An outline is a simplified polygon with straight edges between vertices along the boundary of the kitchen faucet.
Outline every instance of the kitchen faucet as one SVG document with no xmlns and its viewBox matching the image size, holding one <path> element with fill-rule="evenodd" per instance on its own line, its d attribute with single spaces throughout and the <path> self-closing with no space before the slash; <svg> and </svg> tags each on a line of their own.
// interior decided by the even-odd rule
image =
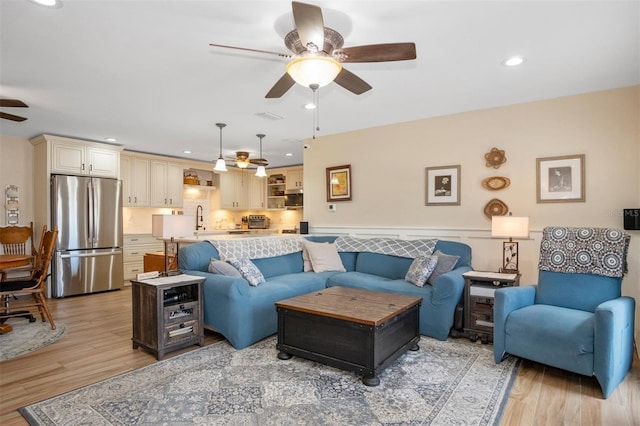
<svg viewBox="0 0 640 426">
<path fill-rule="evenodd" d="M 203 208 L 201 205 L 197 205 L 196 212 L 196 230 L 197 232 L 200 228 L 204 229 L 204 226 L 202 225 L 203 221 Z M 200 212 L 199 216 L 198 213 L 198 212 Z"/>
</svg>

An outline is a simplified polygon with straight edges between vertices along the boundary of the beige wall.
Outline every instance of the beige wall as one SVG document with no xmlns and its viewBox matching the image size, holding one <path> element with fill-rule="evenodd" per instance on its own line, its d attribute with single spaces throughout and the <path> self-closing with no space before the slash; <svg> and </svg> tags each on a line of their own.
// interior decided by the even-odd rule
<svg viewBox="0 0 640 426">
<path fill-rule="evenodd" d="M 6 186 L 11 185 L 15 185 L 19 186 L 20 208 L 20 225 L 28 225 L 33 219 L 33 167 L 32 163 L 33 153 L 33 147 L 28 140 L 4 135 L 0 135 L 0 201 L 1 209 L 0 226 L 6 226 L 5 191 Z"/>
<path fill-rule="evenodd" d="M 531 239 L 520 243 L 520 266 L 523 284 L 536 281 L 540 230 L 547 225 L 622 227 L 622 208 L 640 208 L 640 144 L 639 113 L 640 86 L 626 88 L 422 120 L 322 137 L 304 142 L 311 145 L 304 153 L 305 220 L 309 220 L 312 232 L 341 232 L 362 235 L 394 234 L 407 237 L 427 235 L 460 240 L 473 246 L 473 266 L 480 270 L 495 270 L 501 263 L 501 242 L 490 238 L 490 220 L 483 215 L 483 208 L 491 198 L 498 198 L 507 204 L 514 215 L 530 216 L 531 220 Z M 585 153 L 586 203 L 536 203 L 536 158 Z M 461 206 L 425 206 L 425 167 L 461 165 Z M 337 212 L 327 211 L 325 168 L 348 164 L 352 167 L 353 201 L 337 202 Z M 632 231 L 632 246 L 629 255 L 630 271 L 623 281 L 623 293 L 634 297 L 640 302 L 640 231 Z M 493 147 L 506 150 L 507 162 L 497 170 L 485 166 L 484 154 Z M 512 183 L 506 190 L 490 191 L 482 188 L 481 182 L 485 177 L 507 176 Z M 640 334 L 640 306 L 636 311 L 637 339 Z"/>
</svg>

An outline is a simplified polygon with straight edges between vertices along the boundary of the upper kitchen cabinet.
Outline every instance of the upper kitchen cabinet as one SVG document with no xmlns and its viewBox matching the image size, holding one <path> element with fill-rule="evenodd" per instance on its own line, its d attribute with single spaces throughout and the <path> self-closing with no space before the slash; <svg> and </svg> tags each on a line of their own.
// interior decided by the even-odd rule
<svg viewBox="0 0 640 426">
<path fill-rule="evenodd" d="M 42 151 L 39 158 L 47 158 L 48 163 L 47 168 L 52 174 L 84 175 L 101 177 L 118 178 L 120 165 L 120 152 L 123 148 L 118 146 L 73 139 L 48 135 L 42 135 L 31 140 L 37 151 Z M 45 150 L 46 154 L 42 155 Z"/>
<path fill-rule="evenodd" d="M 286 177 L 286 190 L 303 190 L 303 169 L 299 169 L 291 169 L 287 170 L 285 175 Z"/>
<path fill-rule="evenodd" d="M 266 207 L 265 198 L 266 200 L 266 184 L 267 180 L 263 177 L 258 177 L 254 175 L 250 175 L 250 193 L 249 208 L 252 210 L 264 210 Z"/>
<path fill-rule="evenodd" d="M 248 208 L 249 190 L 249 174 L 242 172 L 236 172 L 229 170 L 219 174 L 219 185 L 220 207 L 222 209 L 235 210 L 245 210 Z"/>
<path fill-rule="evenodd" d="M 169 208 L 176 207 L 182 207 L 183 203 L 183 166 L 177 163 L 153 160 L 150 164 L 151 199 L 150 204 L 151 207 L 165 207 Z"/>
<path fill-rule="evenodd" d="M 126 207 L 149 207 L 150 203 L 150 185 L 149 181 L 150 171 L 150 163 L 148 159 L 125 155 L 122 155 L 120 159 L 122 187 L 123 187 L 123 205 Z"/>
</svg>

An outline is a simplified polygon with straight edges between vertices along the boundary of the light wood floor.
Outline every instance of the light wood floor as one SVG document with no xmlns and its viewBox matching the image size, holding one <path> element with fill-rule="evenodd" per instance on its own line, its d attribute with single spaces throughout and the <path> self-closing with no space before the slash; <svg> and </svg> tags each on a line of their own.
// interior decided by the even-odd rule
<svg viewBox="0 0 640 426">
<path fill-rule="evenodd" d="M 131 341 L 132 320 L 130 287 L 119 291 L 61 299 L 51 299 L 50 304 L 55 320 L 65 324 L 68 330 L 62 339 L 31 354 L 0 363 L 0 425 L 26 425 L 17 408 L 156 362 L 154 356 L 140 349 L 133 351 Z M 525 362 L 515 382 L 503 416 L 502 425 L 640 425 L 640 363 L 636 357 L 632 370 L 625 380 L 608 399 L 604 400 L 595 379 L 583 377 L 530 362 Z M 222 340 L 219 334 L 206 332 L 205 345 Z M 192 348 L 187 348 L 167 355 L 169 357 Z"/>
</svg>

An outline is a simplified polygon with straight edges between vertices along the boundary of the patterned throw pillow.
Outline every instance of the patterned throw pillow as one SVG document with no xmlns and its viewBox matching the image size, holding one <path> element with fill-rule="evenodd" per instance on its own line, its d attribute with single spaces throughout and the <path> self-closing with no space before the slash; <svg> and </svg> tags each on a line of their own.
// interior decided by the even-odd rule
<svg viewBox="0 0 640 426">
<path fill-rule="evenodd" d="M 405 277 L 405 280 L 419 287 L 423 287 L 427 280 L 434 270 L 438 261 L 438 257 L 434 255 L 429 255 L 423 254 L 415 258 L 410 267 Z"/>
<path fill-rule="evenodd" d="M 432 273 L 429 277 L 427 282 L 433 285 L 435 281 L 438 276 L 453 270 L 460 256 L 448 255 L 438 250 L 433 254 L 438 258 L 437 265 Z"/>
<path fill-rule="evenodd" d="M 212 258 L 208 267 L 208 271 L 212 273 L 230 276 L 237 277 L 242 277 L 242 275 L 235 267 L 228 263 L 214 258 Z"/>
<path fill-rule="evenodd" d="M 265 282 L 264 276 L 251 260 L 247 258 L 232 258 L 226 260 L 241 273 L 243 278 L 247 280 L 250 285 L 255 286 Z"/>
</svg>

